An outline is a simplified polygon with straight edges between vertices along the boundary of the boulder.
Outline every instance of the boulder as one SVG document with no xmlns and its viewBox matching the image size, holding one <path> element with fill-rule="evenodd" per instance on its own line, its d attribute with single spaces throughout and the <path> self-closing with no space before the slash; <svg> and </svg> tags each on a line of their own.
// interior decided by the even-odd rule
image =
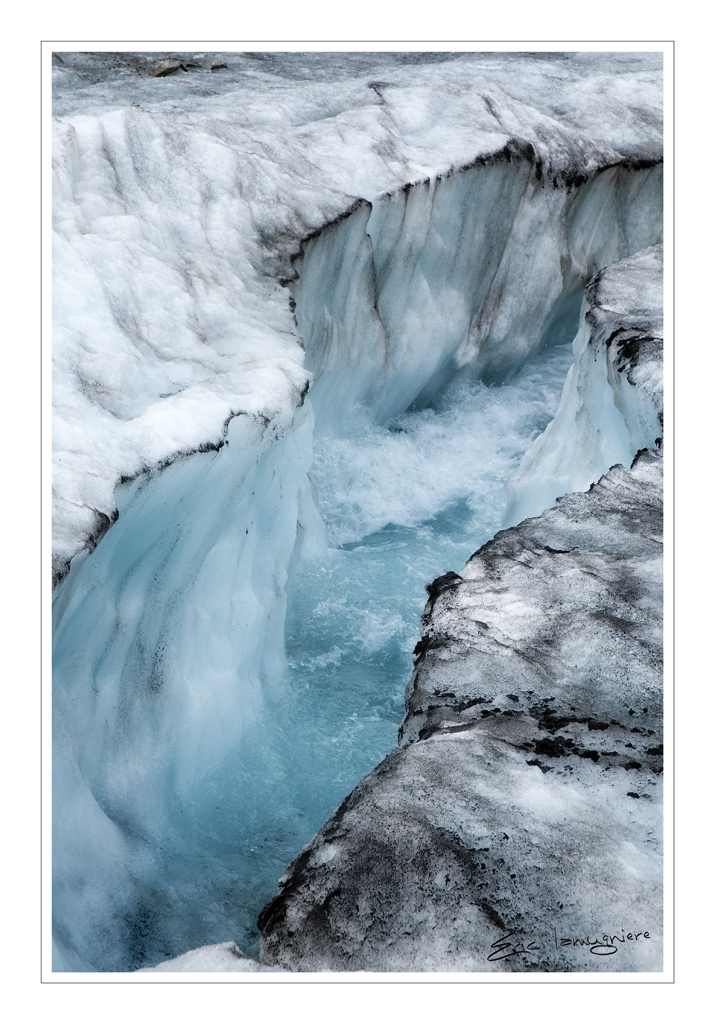
<svg viewBox="0 0 715 1024">
<path fill-rule="evenodd" d="M 173 59 L 166 59 L 155 63 L 152 67 L 150 74 L 154 77 L 165 77 L 174 73 L 182 68 L 182 65 L 180 61 Z"/>
</svg>

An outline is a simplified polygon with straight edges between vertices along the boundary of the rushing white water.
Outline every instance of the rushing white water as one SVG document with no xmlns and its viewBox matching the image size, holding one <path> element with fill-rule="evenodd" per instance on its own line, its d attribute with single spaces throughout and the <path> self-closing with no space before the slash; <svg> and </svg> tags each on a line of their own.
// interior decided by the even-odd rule
<svg viewBox="0 0 715 1024">
<path fill-rule="evenodd" d="M 329 541 L 327 551 L 301 561 L 289 586 L 286 643 L 290 666 L 290 686 L 297 706 L 306 708 L 305 719 L 290 742 L 306 752 L 305 774 L 315 777 L 317 820 L 321 821 L 367 770 L 379 761 L 396 742 L 396 727 L 404 713 L 404 694 L 425 601 L 425 584 L 449 569 L 459 571 L 469 556 L 501 527 L 506 503 L 506 485 L 528 444 L 552 417 L 571 357 L 570 345 L 560 344 L 533 358 L 511 382 L 490 388 L 479 382 L 451 385 L 429 409 L 408 411 L 382 427 L 365 418 L 352 436 L 316 438 L 311 475 L 317 487 Z"/>
</svg>

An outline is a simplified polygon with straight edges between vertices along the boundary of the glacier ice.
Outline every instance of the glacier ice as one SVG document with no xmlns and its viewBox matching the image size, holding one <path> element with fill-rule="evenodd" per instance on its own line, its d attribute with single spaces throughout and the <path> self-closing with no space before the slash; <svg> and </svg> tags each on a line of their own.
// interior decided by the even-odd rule
<svg viewBox="0 0 715 1024">
<path fill-rule="evenodd" d="M 363 589 L 384 590 L 384 576 L 416 614 L 423 582 L 463 558 L 501 525 L 505 480 L 555 408 L 554 382 L 566 368 L 564 349 L 585 283 L 597 270 L 660 240 L 660 68 L 650 55 L 560 55 L 550 58 L 469 54 L 418 60 L 401 55 L 226 55 L 226 76 L 195 73 L 153 80 L 143 73 L 157 55 L 67 55 L 55 72 L 54 501 L 54 840 L 56 969 L 132 969 L 207 943 L 238 939 L 242 949 L 256 949 L 255 912 L 269 894 L 252 891 L 251 872 L 275 879 L 336 803 L 390 746 L 399 717 L 405 659 L 414 640 L 402 611 L 349 598 L 344 584 L 351 548 L 363 559 Z M 345 671 L 350 645 L 393 687 L 362 720 L 345 692 L 342 725 L 302 735 L 292 718 L 301 689 L 311 694 L 310 714 L 342 704 L 333 680 L 359 682 L 365 667 Z M 354 752 L 349 766 L 328 760 L 335 791 L 310 773 L 319 744 Z M 266 833 L 256 827 L 269 803 L 273 819 Z M 340 602 L 352 636 L 339 637 Z M 464 447 L 465 432 L 484 443 Z"/>
<path fill-rule="evenodd" d="M 369 204 L 361 203 L 346 220 L 330 226 L 304 245 L 294 288 L 297 322 L 316 381 L 311 393 L 319 429 L 340 430 L 340 418 L 357 403 L 365 403 L 381 423 L 414 402 L 424 405 L 455 375 L 501 380 L 543 344 L 544 338 L 565 322 L 586 281 L 600 268 L 662 239 L 659 209 L 662 180 L 660 166 L 637 171 L 611 167 L 584 184 L 581 189 L 544 187 L 531 165 L 508 150 L 498 159 L 419 183 Z"/>
<path fill-rule="evenodd" d="M 195 972 L 216 972 L 220 973 L 233 972 L 282 972 L 281 968 L 264 965 L 259 962 L 244 955 L 233 941 L 220 944 L 201 947 L 159 964 L 153 967 L 139 969 L 136 973 Z"/>
<path fill-rule="evenodd" d="M 615 463 L 629 465 L 639 450 L 658 446 L 663 436 L 663 305 L 662 300 L 663 246 L 652 246 L 605 268 L 590 284 L 584 297 L 580 327 L 573 344 L 574 359 L 555 418 L 527 453 L 509 488 L 510 498 L 506 521 L 513 525 L 548 508 L 557 497 L 578 490 L 585 490 Z"/>
</svg>

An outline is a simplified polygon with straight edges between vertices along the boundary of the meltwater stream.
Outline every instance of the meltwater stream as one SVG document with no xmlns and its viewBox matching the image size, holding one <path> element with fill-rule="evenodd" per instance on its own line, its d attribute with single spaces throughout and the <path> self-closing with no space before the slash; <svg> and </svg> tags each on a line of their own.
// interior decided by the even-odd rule
<svg viewBox="0 0 715 1024">
<path fill-rule="evenodd" d="M 365 773 L 396 744 L 396 728 L 404 714 L 404 691 L 411 673 L 413 649 L 420 635 L 420 618 L 426 602 L 425 585 L 447 570 L 459 571 L 471 554 L 501 528 L 506 505 L 506 486 L 528 444 L 552 419 L 571 358 L 571 346 L 560 344 L 533 358 L 510 383 L 489 387 L 480 382 L 455 383 L 445 389 L 429 409 L 407 412 L 382 427 L 358 416 L 351 437 L 315 439 L 312 473 L 329 542 L 327 553 L 301 561 L 290 583 L 286 635 L 292 702 L 304 710 L 305 724 L 291 742 L 304 758 L 302 775 L 315 791 L 317 819 L 322 821 Z"/>
<path fill-rule="evenodd" d="M 198 946 L 233 940 L 249 955 L 258 953 L 257 915 L 276 893 L 279 876 L 344 797 L 395 746 L 428 581 L 450 569 L 458 571 L 471 554 L 501 527 L 506 504 L 506 486 L 525 450 L 553 417 L 572 356 L 570 344 L 559 343 L 539 352 L 507 383 L 490 387 L 478 382 L 453 383 L 426 409 L 409 411 L 380 427 L 358 413 L 350 437 L 315 436 L 312 475 L 328 543 L 297 560 L 288 583 L 284 670 L 261 682 L 262 691 L 239 741 L 216 761 L 182 801 L 166 799 L 166 822 L 153 818 L 140 837 L 124 828 L 126 877 L 98 871 L 81 898 L 56 890 L 55 903 L 61 908 L 84 944 L 82 965 L 65 956 L 65 969 L 130 970 L 152 965 Z M 72 668 L 74 655 L 58 658 L 57 685 Z M 75 649 L 92 640 L 73 639 Z M 165 756 L 157 737 L 157 759 Z M 127 729 L 121 714 L 115 728 Z M 97 920 L 106 902 L 106 921 Z"/>
<path fill-rule="evenodd" d="M 273 896 L 281 873 L 345 796 L 395 746 L 425 598 L 425 584 L 449 569 L 459 570 L 472 553 L 501 527 L 506 503 L 506 485 L 527 446 L 552 418 L 571 359 L 571 346 L 562 344 L 534 357 L 510 383 L 492 387 L 466 381 L 446 389 L 430 409 L 407 412 L 382 428 L 359 415 L 351 438 L 315 438 L 312 474 L 328 536 L 328 549 L 322 555 L 301 560 L 288 587 L 286 649 L 291 672 L 268 702 L 264 728 L 231 766 L 229 786 L 224 771 L 215 780 L 216 806 L 207 808 L 207 830 L 213 838 L 219 828 L 232 848 L 226 886 L 238 929 L 212 931 L 202 942 L 235 939 L 246 952 L 256 955 L 259 936 L 254 924 L 261 906 Z M 198 897 L 199 914 L 205 912 L 206 893 Z"/>
</svg>

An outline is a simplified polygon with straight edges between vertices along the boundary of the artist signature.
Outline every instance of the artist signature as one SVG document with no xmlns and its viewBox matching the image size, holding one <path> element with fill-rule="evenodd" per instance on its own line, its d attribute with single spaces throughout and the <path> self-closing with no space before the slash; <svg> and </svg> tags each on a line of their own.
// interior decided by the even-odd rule
<svg viewBox="0 0 715 1024">
<path fill-rule="evenodd" d="M 618 952 L 622 945 L 640 940 L 647 940 L 651 938 L 649 931 L 637 932 L 626 932 L 622 929 L 618 932 L 601 935 L 591 940 L 590 935 L 579 937 L 570 935 L 566 936 L 559 936 L 556 927 L 553 931 L 554 948 L 577 947 L 587 948 L 591 954 L 602 956 L 612 955 Z M 510 931 L 493 943 L 490 947 L 492 951 L 486 959 L 490 962 L 500 961 L 516 955 L 539 951 L 546 945 L 537 945 L 535 940 L 526 944 L 522 941 L 514 941 L 517 932 Z"/>
<path fill-rule="evenodd" d="M 493 943 L 491 947 L 493 951 L 487 958 L 488 961 L 492 962 L 504 959 L 518 954 L 541 950 L 542 946 L 538 946 L 531 942 L 526 946 L 522 943 L 514 943 L 509 940 L 516 934 L 514 931 L 508 933 L 500 939 Z"/>
</svg>

